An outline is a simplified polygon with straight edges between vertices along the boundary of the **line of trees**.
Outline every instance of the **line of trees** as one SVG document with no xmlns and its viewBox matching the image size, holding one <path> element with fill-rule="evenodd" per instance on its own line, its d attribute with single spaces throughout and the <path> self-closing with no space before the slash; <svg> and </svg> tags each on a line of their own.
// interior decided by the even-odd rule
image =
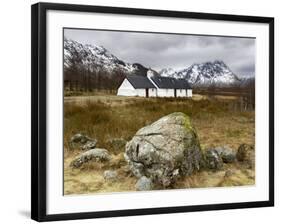
<svg viewBox="0 0 281 224">
<path fill-rule="evenodd" d="M 234 96 L 238 99 L 232 103 L 235 103 L 233 104 L 234 110 L 246 111 L 255 109 L 255 81 L 253 78 L 251 81 L 243 85 L 240 85 L 225 87 L 210 86 L 205 88 L 194 88 L 193 92 L 196 93 L 209 96 L 211 98 L 217 95 L 226 96 Z"/>
<path fill-rule="evenodd" d="M 85 91 L 104 90 L 116 90 L 125 78 L 125 72 L 120 69 L 114 69 L 110 72 L 100 67 L 95 67 L 95 65 L 86 65 L 82 63 L 81 55 L 73 53 L 72 57 L 64 65 L 64 86 L 65 90 Z"/>
</svg>

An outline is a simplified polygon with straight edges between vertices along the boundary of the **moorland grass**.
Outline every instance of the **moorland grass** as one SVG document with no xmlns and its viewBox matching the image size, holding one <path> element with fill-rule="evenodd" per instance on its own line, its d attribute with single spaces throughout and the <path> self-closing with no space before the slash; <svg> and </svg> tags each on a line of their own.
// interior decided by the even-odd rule
<svg viewBox="0 0 281 224">
<path fill-rule="evenodd" d="M 69 168 L 68 164 L 74 156 L 78 154 L 79 150 L 70 151 L 69 146 L 69 139 L 75 134 L 79 132 L 87 135 L 98 140 L 97 147 L 107 148 L 111 153 L 114 150 L 108 142 L 112 138 L 122 138 L 129 141 L 138 130 L 144 126 L 148 125 L 166 115 L 175 112 L 183 112 L 189 116 L 193 125 L 197 131 L 202 149 L 222 145 L 227 145 L 235 149 L 237 149 L 241 143 L 254 144 L 254 132 L 255 128 L 254 123 L 255 111 L 245 111 L 233 110 L 237 106 L 233 106 L 234 101 L 224 101 L 213 99 L 212 100 L 204 99 L 197 101 L 184 98 L 129 98 L 131 99 L 109 97 L 102 100 L 96 99 L 87 101 L 82 104 L 79 102 L 64 103 L 64 127 L 65 171 L 65 194 L 79 193 L 121 191 L 133 190 L 135 181 L 134 177 L 124 171 L 125 165 L 123 155 L 124 151 L 123 147 L 114 157 L 115 165 L 111 165 L 103 167 L 92 167 L 88 165 L 87 170 L 73 170 Z M 206 171 L 194 175 L 179 182 L 177 187 L 194 187 L 240 185 L 252 183 L 254 180 L 247 178 L 243 171 L 239 170 L 237 176 L 226 179 L 219 173 L 213 174 Z M 110 184 L 104 182 L 102 176 L 102 171 L 110 167 L 119 170 L 122 174 L 122 183 Z M 212 181 L 207 178 L 213 175 Z"/>
</svg>

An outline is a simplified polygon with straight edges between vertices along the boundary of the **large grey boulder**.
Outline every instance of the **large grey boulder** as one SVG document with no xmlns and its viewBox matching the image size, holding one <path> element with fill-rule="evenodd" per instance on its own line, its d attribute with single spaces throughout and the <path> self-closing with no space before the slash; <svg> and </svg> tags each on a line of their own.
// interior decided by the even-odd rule
<svg viewBox="0 0 281 224">
<path fill-rule="evenodd" d="M 135 135 L 126 145 L 125 158 L 129 165 L 130 169 L 135 176 L 139 178 L 143 176 L 150 178 L 153 183 L 163 187 L 167 187 L 175 182 L 178 177 L 192 174 L 194 170 L 199 170 L 202 162 L 202 153 L 197 134 L 191 123 L 189 117 L 183 113 L 177 112 L 169 115 L 165 116 L 148 126 L 141 128 Z"/>
<path fill-rule="evenodd" d="M 102 162 L 110 160 L 111 158 L 107 150 L 106 149 L 98 148 L 94 148 L 96 149 L 92 149 L 80 154 L 71 162 L 70 166 L 74 168 L 78 168 L 80 167 L 85 163 L 86 163 L 90 161 Z"/>
</svg>

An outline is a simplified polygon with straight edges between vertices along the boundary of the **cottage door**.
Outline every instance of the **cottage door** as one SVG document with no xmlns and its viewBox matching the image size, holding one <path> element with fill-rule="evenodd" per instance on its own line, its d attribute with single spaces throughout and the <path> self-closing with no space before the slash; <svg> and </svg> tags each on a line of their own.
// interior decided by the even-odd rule
<svg viewBox="0 0 281 224">
<path fill-rule="evenodd" d="M 177 91 L 178 90 L 174 89 L 174 97 L 177 97 Z"/>
<path fill-rule="evenodd" d="M 149 97 L 149 90 L 150 89 L 146 88 L 146 97 Z"/>
</svg>

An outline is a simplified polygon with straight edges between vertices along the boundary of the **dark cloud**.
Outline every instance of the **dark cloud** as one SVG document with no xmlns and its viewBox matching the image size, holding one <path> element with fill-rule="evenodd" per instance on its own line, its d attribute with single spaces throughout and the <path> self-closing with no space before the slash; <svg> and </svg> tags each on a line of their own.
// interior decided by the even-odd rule
<svg viewBox="0 0 281 224">
<path fill-rule="evenodd" d="M 186 68 L 194 63 L 200 63 L 208 61 L 223 60 L 230 68 L 233 72 L 240 76 L 247 76 L 255 74 L 255 39 L 248 38 L 226 37 L 191 35 L 185 35 L 127 32 L 89 30 L 69 29 L 65 29 L 65 35 L 66 37 L 85 44 L 93 44 L 102 46 L 109 50 L 112 54 L 125 61 L 132 63 L 138 62 L 148 67 L 158 70 L 169 67 L 176 69 Z"/>
</svg>

